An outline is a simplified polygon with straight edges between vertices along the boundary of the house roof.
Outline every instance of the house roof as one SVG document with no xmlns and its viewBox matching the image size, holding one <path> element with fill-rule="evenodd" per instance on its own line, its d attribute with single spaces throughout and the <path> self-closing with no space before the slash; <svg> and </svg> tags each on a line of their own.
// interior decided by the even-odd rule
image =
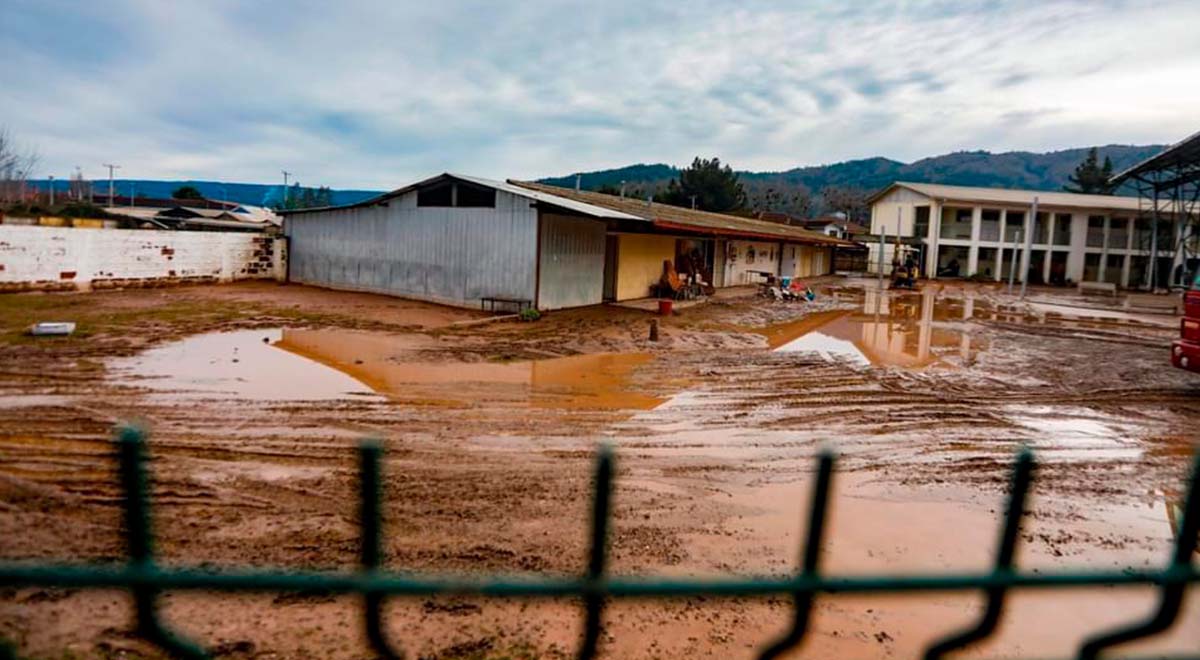
<svg viewBox="0 0 1200 660">
<path fill-rule="evenodd" d="M 939 199 L 949 202 L 978 202 L 1005 205 L 1029 206 L 1037 196 L 1040 205 L 1046 207 L 1080 208 L 1135 212 L 1139 211 L 1140 198 L 1134 197 L 1085 194 L 1032 190 L 958 186 L 939 184 L 904 182 L 895 182 L 867 199 L 867 203 L 873 203 L 896 188 L 905 188 L 935 199 Z"/>
<path fill-rule="evenodd" d="M 1162 169 L 1190 166 L 1195 167 L 1200 165 L 1200 132 L 1197 132 L 1168 147 L 1162 151 L 1126 169 L 1110 178 L 1110 182 L 1114 185 L 1118 185 L 1129 178 L 1139 178 L 1143 174 Z"/>
<path fill-rule="evenodd" d="M 580 191 L 539 183 L 509 180 L 510 184 L 556 197 L 605 208 L 652 222 L 656 227 L 707 234 L 753 237 L 813 244 L 834 245 L 852 245 L 852 243 L 798 227 L 744 217 L 685 208 L 666 204 L 648 202 L 637 198 L 616 196 L 592 191 Z"/>
<path fill-rule="evenodd" d="M 347 209 L 373 206 L 443 180 L 458 180 L 494 189 L 589 216 L 607 219 L 630 220 L 643 220 L 640 216 L 631 215 L 608 208 L 590 204 L 556 195 L 548 194 L 535 190 L 505 182 L 447 172 L 408 185 L 378 196 L 349 205 L 280 211 L 284 215 L 293 215 L 319 211 Z"/>
</svg>

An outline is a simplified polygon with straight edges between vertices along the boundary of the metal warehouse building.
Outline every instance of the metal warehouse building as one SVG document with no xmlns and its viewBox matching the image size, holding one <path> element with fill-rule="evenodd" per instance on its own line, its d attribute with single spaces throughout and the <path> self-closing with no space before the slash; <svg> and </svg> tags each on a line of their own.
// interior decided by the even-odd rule
<svg viewBox="0 0 1200 660">
<path fill-rule="evenodd" d="M 629 198 L 516 181 L 502 182 L 454 174 L 443 174 L 354 205 L 287 212 L 285 224 L 289 253 L 288 280 L 339 289 L 375 292 L 460 306 L 477 306 L 485 299 L 523 301 L 544 311 L 645 297 L 662 274 L 663 262 L 687 254 L 703 259 L 717 287 L 750 283 L 765 273 L 804 277 L 831 272 L 833 246 L 847 243 L 796 227 L 728 215 L 691 210 Z"/>
</svg>

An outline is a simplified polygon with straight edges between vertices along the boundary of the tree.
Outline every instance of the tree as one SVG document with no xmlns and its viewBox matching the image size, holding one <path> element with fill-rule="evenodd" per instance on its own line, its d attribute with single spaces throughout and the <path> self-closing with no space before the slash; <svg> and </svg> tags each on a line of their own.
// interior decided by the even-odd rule
<svg viewBox="0 0 1200 660">
<path fill-rule="evenodd" d="M 36 152 L 29 150 L 23 151 L 19 149 L 6 128 L 0 126 L 0 201 L 23 201 L 26 190 L 26 184 L 39 160 Z"/>
<path fill-rule="evenodd" d="M 690 208 L 695 200 L 695 208 L 715 212 L 726 212 L 742 209 L 747 202 L 746 192 L 735 173 L 729 165 L 722 166 L 718 158 L 706 159 L 696 157 L 690 167 L 681 170 L 678 179 L 671 179 L 660 198 L 662 202 Z"/>
<path fill-rule="evenodd" d="M 92 195 L 92 187 L 91 182 L 85 179 L 80 167 L 76 166 L 76 170 L 70 177 L 68 196 L 71 199 L 81 202 L 86 200 L 90 202 Z"/>
<path fill-rule="evenodd" d="M 755 214 L 763 212 L 782 213 L 797 219 L 810 217 L 812 210 L 812 197 L 810 191 L 802 184 L 778 180 L 752 180 L 745 182 L 748 210 Z"/>
<path fill-rule="evenodd" d="M 197 187 L 190 185 L 186 185 L 175 189 L 172 193 L 172 198 L 179 200 L 204 200 L 205 198 Z"/>
<path fill-rule="evenodd" d="M 866 201 L 868 196 L 867 192 L 858 188 L 835 186 L 828 186 L 821 191 L 824 211 L 828 213 L 843 213 L 849 221 L 859 221 L 869 216 L 869 208 Z"/>
<path fill-rule="evenodd" d="M 302 187 L 298 184 L 294 184 L 288 188 L 286 201 L 281 200 L 274 205 L 277 210 L 292 210 L 333 206 L 332 190 L 325 185 L 318 188 Z"/>
<path fill-rule="evenodd" d="M 1109 181 L 1113 171 L 1113 166 L 1110 158 L 1106 156 L 1102 167 L 1098 164 L 1098 148 L 1092 147 L 1085 159 L 1075 168 L 1074 175 L 1067 177 L 1073 186 L 1063 186 L 1065 191 L 1076 193 L 1109 195 L 1113 194 L 1114 188 Z"/>
</svg>

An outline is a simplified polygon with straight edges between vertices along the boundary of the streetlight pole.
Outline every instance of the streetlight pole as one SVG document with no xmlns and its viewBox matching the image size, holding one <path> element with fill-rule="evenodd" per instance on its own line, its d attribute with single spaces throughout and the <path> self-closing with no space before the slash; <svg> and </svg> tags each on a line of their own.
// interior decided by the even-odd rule
<svg viewBox="0 0 1200 660">
<path fill-rule="evenodd" d="M 114 182 L 114 169 L 120 169 L 121 166 L 112 164 L 104 164 L 101 166 L 108 168 L 109 172 L 109 206 L 114 206 L 115 193 Z"/>
<path fill-rule="evenodd" d="M 1024 300 L 1029 276 L 1029 270 L 1031 266 L 1032 251 L 1033 228 L 1037 226 L 1038 203 L 1039 201 L 1037 196 L 1035 196 L 1032 203 L 1031 214 L 1026 226 L 1025 245 L 1024 257 L 1021 261 L 1024 267 L 1023 277 L 1021 281 L 1020 298 Z"/>
</svg>

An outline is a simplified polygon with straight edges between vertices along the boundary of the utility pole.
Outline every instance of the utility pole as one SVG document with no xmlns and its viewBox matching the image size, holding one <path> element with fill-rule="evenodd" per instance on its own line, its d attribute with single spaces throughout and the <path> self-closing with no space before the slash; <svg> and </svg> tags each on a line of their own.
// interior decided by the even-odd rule
<svg viewBox="0 0 1200 660">
<path fill-rule="evenodd" d="M 884 255 L 886 243 L 886 230 L 881 226 L 879 249 L 878 272 L 878 287 L 881 296 L 884 289 L 883 288 L 884 267 L 885 259 Z"/>
<path fill-rule="evenodd" d="M 115 197 L 114 180 L 114 169 L 120 169 L 120 165 L 108 164 L 104 164 L 101 166 L 108 168 L 109 172 L 109 206 L 113 206 Z"/>
<path fill-rule="evenodd" d="M 49 183 L 49 206 L 53 208 L 54 202 L 54 175 L 48 175 Z"/>
<path fill-rule="evenodd" d="M 1037 226 L 1038 201 L 1038 197 L 1034 196 L 1029 221 L 1026 225 L 1028 229 L 1025 233 L 1025 255 L 1021 262 L 1026 265 L 1021 282 L 1020 298 L 1024 300 L 1029 276 L 1029 269 L 1031 265 L 1031 252 L 1033 233 L 1033 228 Z M 1051 253 L 1047 252 L 1047 256 Z"/>
<path fill-rule="evenodd" d="M 1010 272 L 1007 292 L 1010 296 L 1013 293 L 1014 279 L 1017 268 L 1017 258 L 1022 237 L 1022 230 L 1019 229 L 1013 243 L 1012 252 L 1013 252 L 1010 265 Z"/>
<path fill-rule="evenodd" d="M 285 208 L 288 200 L 288 178 L 292 173 L 282 169 L 282 173 L 284 178 L 283 201 Z"/>
</svg>

